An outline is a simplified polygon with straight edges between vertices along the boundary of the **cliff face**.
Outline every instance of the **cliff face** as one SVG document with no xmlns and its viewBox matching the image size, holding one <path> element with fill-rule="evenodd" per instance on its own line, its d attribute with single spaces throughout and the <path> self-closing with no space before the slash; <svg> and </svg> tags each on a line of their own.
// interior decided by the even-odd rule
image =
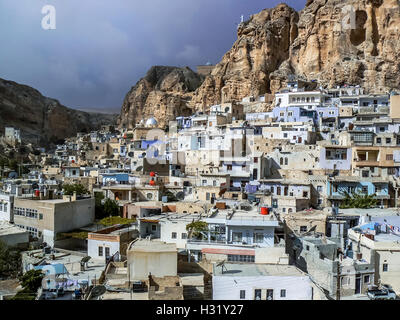
<svg viewBox="0 0 400 320">
<path fill-rule="evenodd" d="M 309 0 L 303 10 L 298 12 L 283 3 L 272 9 L 265 9 L 238 26 L 238 39 L 215 67 L 213 71 L 193 93 L 186 91 L 174 94 L 176 101 L 166 103 L 159 99 L 160 108 L 181 115 L 181 110 L 186 110 L 186 104 L 192 110 L 206 110 L 209 105 L 237 100 L 250 95 L 256 96 L 267 93 L 275 93 L 286 85 L 287 77 L 292 74 L 305 80 L 317 80 L 322 86 L 329 87 L 346 84 L 361 85 L 372 93 L 383 93 L 400 87 L 400 79 L 398 75 L 400 70 L 400 9 L 398 0 Z M 139 100 L 135 100 L 136 105 L 133 112 L 139 117 L 148 108 Z M 125 102 L 119 118 L 129 120 Z M 154 95 L 147 91 L 146 96 Z M 138 82 L 139 87 L 145 84 Z"/>
<path fill-rule="evenodd" d="M 167 125 L 169 120 L 174 120 L 176 116 L 185 115 L 189 115 L 193 112 L 188 107 L 188 102 L 191 98 L 191 93 L 200 86 L 204 78 L 191 70 L 190 68 L 183 68 L 159 66 L 154 66 L 148 71 L 147 75 L 143 78 L 128 92 L 123 103 L 120 117 L 118 121 L 120 127 L 133 128 L 140 120 L 155 117 L 161 127 Z"/>
<path fill-rule="evenodd" d="M 100 128 L 101 125 L 115 123 L 116 119 L 116 115 L 103 114 L 97 113 L 89 113 L 76 110 L 70 109 L 62 105 L 56 100 L 45 97 L 36 89 L 10 81 L 0 79 L 0 130 L 4 135 L 4 127 L 9 126 L 15 127 L 21 129 L 21 133 L 23 140 L 39 145 L 46 146 L 50 143 L 68 137 L 75 136 L 77 132 L 88 132 Z"/>
</svg>

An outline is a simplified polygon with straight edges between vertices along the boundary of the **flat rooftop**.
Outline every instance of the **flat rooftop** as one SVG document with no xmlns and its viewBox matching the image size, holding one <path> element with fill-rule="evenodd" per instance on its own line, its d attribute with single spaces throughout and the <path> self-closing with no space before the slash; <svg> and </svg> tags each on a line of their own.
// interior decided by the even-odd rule
<svg viewBox="0 0 400 320">
<path fill-rule="evenodd" d="M 302 271 L 291 265 L 275 265 L 271 264 L 239 263 L 225 263 L 224 271 L 222 274 L 222 268 L 214 264 L 213 269 L 213 273 L 215 276 L 238 277 L 244 276 L 245 277 L 271 276 L 307 276 Z"/>
<path fill-rule="evenodd" d="M 133 243 L 129 248 L 128 250 L 130 251 L 139 252 L 177 252 L 177 248 L 175 243 L 167 243 L 157 240 L 139 239 Z"/>
<path fill-rule="evenodd" d="M 18 227 L 17 226 L 7 222 L 8 221 L 0 221 L 0 236 L 7 235 L 22 233 L 25 233 L 29 231 L 25 231 L 25 230 Z"/>
</svg>

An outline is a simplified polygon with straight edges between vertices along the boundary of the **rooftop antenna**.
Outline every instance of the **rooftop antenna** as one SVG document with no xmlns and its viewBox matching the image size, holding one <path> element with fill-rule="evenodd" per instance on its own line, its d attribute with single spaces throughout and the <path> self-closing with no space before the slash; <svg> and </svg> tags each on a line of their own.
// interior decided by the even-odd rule
<svg viewBox="0 0 400 320">
<path fill-rule="evenodd" d="M 245 22 L 244 21 L 244 15 L 242 13 L 241 18 L 241 23 Z"/>
<path fill-rule="evenodd" d="M 225 265 L 225 260 L 223 260 L 217 264 L 217 267 L 221 267 L 221 272 L 223 275 L 224 271 L 224 267 L 226 271 L 228 271 Z"/>
</svg>

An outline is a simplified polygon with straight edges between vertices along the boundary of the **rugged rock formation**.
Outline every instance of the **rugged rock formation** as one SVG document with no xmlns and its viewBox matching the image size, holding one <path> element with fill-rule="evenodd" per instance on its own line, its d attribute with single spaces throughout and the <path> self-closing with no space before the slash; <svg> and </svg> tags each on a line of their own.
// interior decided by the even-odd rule
<svg viewBox="0 0 400 320">
<path fill-rule="evenodd" d="M 189 67 L 183 68 L 159 66 L 154 66 L 148 71 L 147 75 L 143 78 L 129 91 L 124 100 L 119 121 L 120 127 L 129 128 L 133 128 L 140 120 L 155 117 L 161 127 L 167 126 L 169 120 L 172 120 L 181 115 L 189 115 L 193 112 L 188 107 L 188 103 L 191 98 L 191 93 L 198 88 L 204 79 L 204 77 L 194 72 Z"/>
<path fill-rule="evenodd" d="M 89 132 L 100 127 L 103 124 L 110 124 L 115 123 L 117 116 L 113 115 L 96 113 L 89 113 L 76 110 L 70 109 L 62 105 L 56 100 L 49 98 L 43 96 L 39 91 L 28 86 L 19 84 L 15 82 L 0 79 L 0 129 L 3 135 L 5 126 L 12 126 L 21 129 L 21 134 L 24 141 L 45 146 L 67 137 L 75 136 L 77 132 Z"/>
<path fill-rule="evenodd" d="M 398 0 L 308 0 L 305 8 L 298 12 L 283 3 L 272 9 L 265 9 L 238 26 L 238 39 L 198 89 L 192 95 L 187 91 L 174 95 L 177 103 L 159 101 L 161 110 L 167 108 L 171 113 L 181 114 L 186 100 L 191 110 L 205 110 L 213 104 L 238 100 L 251 95 L 257 96 L 267 93 L 275 93 L 286 85 L 287 77 L 292 74 L 305 80 L 317 80 L 322 86 L 329 87 L 346 84 L 361 85 L 372 93 L 383 93 L 400 87 L 400 9 Z M 136 98 L 133 112 L 138 116 L 149 110 L 146 105 Z M 125 102 L 121 114 L 121 120 L 128 118 L 128 110 Z M 152 92 L 146 92 L 146 96 L 152 96 Z M 140 83 L 136 86 L 146 86 Z M 167 114 L 162 111 L 161 116 Z"/>
</svg>

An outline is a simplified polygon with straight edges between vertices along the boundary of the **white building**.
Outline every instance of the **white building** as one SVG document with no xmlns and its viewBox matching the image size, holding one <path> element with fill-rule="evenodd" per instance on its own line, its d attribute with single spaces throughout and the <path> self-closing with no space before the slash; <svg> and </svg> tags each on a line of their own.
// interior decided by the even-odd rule
<svg viewBox="0 0 400 320">
<path fill-rule="evenodd" d="M 6 221 L 13 222 L 13 207 L 14 197 L 11 195 L 3 193 L 0 193 L 0 221 Z"/>
<path fill-rule="evenodd" d="M 213 265 L 213 278 L 212 282 L 213 288 L 213 300 L 313 300 L 313 286 L 311 281 L 307 275 L 294 266 L 288 265 L 252 264 L 239 264 L 227 263 L 222 266 Z"/>
</svg>

